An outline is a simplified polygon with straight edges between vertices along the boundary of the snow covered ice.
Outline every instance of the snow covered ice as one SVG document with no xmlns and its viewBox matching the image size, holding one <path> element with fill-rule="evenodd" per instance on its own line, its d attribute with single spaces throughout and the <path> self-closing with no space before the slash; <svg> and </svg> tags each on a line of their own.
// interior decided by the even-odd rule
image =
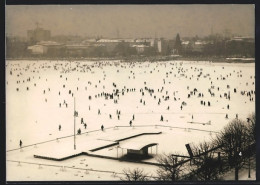
<svg viewBox="0 0 260 185">
<path fill-rule="evenodd" d="M 130 133 L 161 131 L 163 134 L 153 135 L 145 135 L 128 140 L 122 141 L 122 143 L 148 141 L 159 143 L 158 150 L 159 154 L 163 153 L 178 152 L 188 155 L 185 147 L 187 143 L 195 144 L 205 140 L 209 140 L 233 118 L 238 117 L 245 120 L 249 114 L 255 111 L 255 63 L 214 63 L 206 61 L 179 61 L 145 62 L 95 61 L 44 61 L 8 60 L 6 64 L 6 129 L 7 171 L 7 180 L 59 180 L 63 179 L 72 180 L 120 180 L 119 176 L 114 176 L 110 173 L 89 171 L 89 174 L 84 174 L 84 170 L 67 169 L 67 171 L 62 171 L 57 167 L 46 166 L 39 169 L 37 165 L 23 163 L 19 166 L 11 160 L 16 161 L 75 167 L 121 173 L 123 169 L 128 167 L 132 168 L 139 167 L 156 176 L 156 166 L 105 159 L 86 156 L 80 156 L 59 162 L 35 158 L 32 156 L 41 151 L 58 155 L 73 151 L 73 137 L 61 139 L 57 143 L 56 138 L 74 135 L 74 97 L 76 101 L 75 109 L 78 113 L 76 120 L 76 130 L 81 129 L 82 134 L 77 137 L 78 145 L 86 148 L 87 152 L 93 145 L 103 145 L 106 140 L 114 141 L 118 137 L 122 137 Z M 113 157 L 117 156 L 115 146 L 93 152 L 93 154 Z M 19 140 L 23 141 L 23 146 L 33 145 L 20 151 L 21 150 L 8 151 L 19 147 Z M 43 142 L 53 140 L 49 143 L 39 144 L 35 147 L 35 143 Z M 81 121 L 81 117 L 87 125 L 86 130 Z M 102 124 L 105 129 L 105 133 L 100 130 Z M 133 127 L 128 127 L 131 120 Z M 98 131 L 86 134 L 84 132 Z M 126 126 L 116 128 L 116 126 Z M 63 146 L 61 150 L 58 146 Z"/>
</svg>

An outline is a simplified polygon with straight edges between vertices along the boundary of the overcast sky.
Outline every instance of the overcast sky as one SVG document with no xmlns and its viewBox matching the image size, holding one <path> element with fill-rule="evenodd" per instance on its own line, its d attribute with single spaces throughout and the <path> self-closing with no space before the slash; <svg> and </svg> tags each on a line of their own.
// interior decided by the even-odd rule
<svg viewBox="0 0 260 185">
<path fill-rule="evenodd" d="M 6 34 L 13 35 L 26 36 L 26 31 L 36 27 L 36 22 L 38 22 L 42 28 L 51 30 L 51 35 L 69 34 L 74 35 L 89 36 L 91 37 L 101 35 L 104 37 L 116 37 L 118 32 L 120 37 L 128 38 L 133 37 L 156 37 L 174 38 L 179 32 L 181 37 L 186 36 L 205 36 L 210 34 L 212 29 L 214 33 L 221 33 L 226 29 L 230 30 L 231 32 L 245 36 L 254 36 L 255 9 L 253 5 L 8 5 L 6 8 Z"/>
</svg>

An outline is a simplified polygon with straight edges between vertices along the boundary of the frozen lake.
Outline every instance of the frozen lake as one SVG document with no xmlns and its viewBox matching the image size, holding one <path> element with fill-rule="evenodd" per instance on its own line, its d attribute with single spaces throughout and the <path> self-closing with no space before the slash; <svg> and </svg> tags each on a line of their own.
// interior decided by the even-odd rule
<svg viewBox="0 0 260 185">
<path fill-rule="evenodd" d="M 74 134 L 74 97 L 78 118 L 76 118 L 76 130 L 80 129 L 84 132 L 99 129 L 103 124 L 105 128 L 117 126 L 128 126 L 131 119 L 133 126 L 150 125 L 153 130 L 155 125 L 162 125 L 176 127 L 200 129 L 213 132 L 219 132 L 232 118 L 238 117 L 245 120 L 248 115 L 255 111 L 255 64 L 215 63 L 204 61 L 178 61 L 148 62 L 133 62 L 107 61 L 94 62 L 88 61 L 38 61 L 6 61 L 6 68 L 6 150 L 18 148 L 20 138 L 24 145 L 28 145 Z M 209 132 L 200 132 L 197 136 L 188 134 L 184 131 L 167 130 L 162 136 L 158 137 L 162 141 L 168 141 L 160 146 L 160 152 L 174 152 L 179 151 L 185 153 L 185 147 L 181 143 L 192 142 L 197 143 L 204 139 L 210 140 Z M 169 147 L 173 138 L 179 143 L 178 147 L 174 148 Z M 143 140 L 150 140 L 149 136 L 134 138 L 136 142 Z M 104 165 L 103 169 L 114 170 L 111 165 Z M 86 130 L 81 122 L 81 117 L 87 125 Z M 41 159 L 33 159 L 29 159 L 36 162 Z M 60 124 L 62 130 L 58 130 Z M 247 96 L 250 91 L 251 96 Z M 11 175 L 11 179 L 16 177 Z M 102 180 L 107 180 L 104 176 Z M 163 121 L 160 120 L 163 115 Z M 11 164 L 9 169 L 13 168 Z"/>
</svg>

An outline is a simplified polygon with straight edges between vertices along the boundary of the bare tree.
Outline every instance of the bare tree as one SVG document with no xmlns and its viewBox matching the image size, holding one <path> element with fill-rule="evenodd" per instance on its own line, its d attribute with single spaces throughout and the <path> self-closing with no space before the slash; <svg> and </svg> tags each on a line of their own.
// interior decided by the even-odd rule
<svg viewBox="0 0 260 185">
<path fill-rule="evenodd" d="M 246 129 L 247 131 L 247 138 L 248 140 L 246 141 L 250 142 L 248 144 L 250 145 L 256 143 L 256 120 L 255 113 L 253 113 L 249 115 L 247 119 Z"/>
<path fill-rule="evenodd" d="M 122 180 L 125 181 L 145 181 L 149 179 L 148 176 L 148 174 L 147 173 L 143 173 L 145 172 L 141 169 L 137 168 L 133 170 L 128 169 L 124 169 L 123 171 L 124 177 L 120 179 Z"/>
<path fill-rule="evenodd" d="M 241 161 L 242 162 L 241 152 L 248 148 L 248 142 L 246 142 L 247 138 L 246 132 L 247 134 L 247 129 L 245 125 L 245 122 L 239 119 L 233 119 L 227 126 L 218 134 L 216 139 L 215 141 L 218 146 L 220 146 L 220 148 L 224 154 L 227 160 L 230 167 L 235 167 L 235 180 L 238 180 L 238 173 L 239 167 L 240 169 L 242 165 Z"/>
<path fill-rule="evenodd" d="M 215 148 L 211 142 L 202 142 L 197 146 L 193 146 L 192 150 L 194 155 L 194 158 L 192 159 L 193 163 L 191 164 L 190 169 L 192 175 L 195 180 L 205 181 L 218 180 L 219 180 L 220 167 L 221 163 L 221 162 L 215 152 L 214 149 Z"/>
<path fill-rule="evenodd" d="M 157 160 L 160 165 L 158 170 L 157 171 L 158 176 L 158 180 L 170 181 L 174 181 L 181 180 L 183 174 L 183 170 L 185 169 L 182 168 L 183 164 L 183 160 L 182 157 L 180 161 L 178 161 L 177 155 L 167 154 L 169 155 L 164 154 L 163 155 L 159 155 L 157 158 Z"/>
</svg>

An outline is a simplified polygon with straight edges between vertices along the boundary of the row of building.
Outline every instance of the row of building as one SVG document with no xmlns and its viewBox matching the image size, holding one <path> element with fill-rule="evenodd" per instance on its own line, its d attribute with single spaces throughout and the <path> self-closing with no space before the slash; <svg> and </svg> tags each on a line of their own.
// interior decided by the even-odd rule
<svg viewBox="0 0 260 185">
<path fill-rule="evenodd" d="M 27 31 L 27 40 L 30 45 L 27 50 L 33 55 L 46 55 L 55 53 L 59 53 L 63 52 L 67 55 L 78 56 L 87 55 L 94 52 L 108 53 L 112 53 L 116 54 L 118 49 L 120 52 L 120 47 L 125 46 L 123 47 L 127 48 L 132 51 L 132 54 L 140 54 L 145 53 L 148 51 L 152 51 L 157 54 L 166 54 L 166 52 L 173 52 L 173 40 L 157 39 L 150 39 L 152 38 L 144 39 L 89 39 L 81 40 L 76 38 L 68 39 L 58 39 L 52 38 L 50 30 L 46 30 L 38 27 L 38 26 L 34 29 Z"/>
<path fill-rule="evenodd" d="M 37 25 L 37 28 L 27 31 L 27 39 L 22 39 L 7 37 L 6 41 L 7 51 L 6 53 L 7 57 L 25 57 L 32 56 L 55 57 L 79 57 L 98 56 L 103 57 L 118 56 L 144 55 L 148 56 L 155 55 L 181 55 L 185 56 L 192 55 L 201 55 L 216 56 L 220 55 L 231 56 L 237 55 L 254 56 L 254 48 L 255 42 L 254 38 L 244 37 L 222 38 L 211 35 L 210 38 L 202 38 L 204 39 L 192 38 L 180 39 L 180 37 L 173 39 L 153 38 L 131 39 L 109 39 L 99 38 L 85 39 L 79 36 L 68 36 L 60 35 L 51 37 L 51 31 L 40 28 Z"/>
<path fill-rule="evenodd" d="M 53 41 L 41 41 L 34 45 L 29 46 L 28 49 L 32 55 L 43 55 L 51 53 L 59 52 L 61 50 L 65 51 L 69 55 L 75 56 L 75 55 L 79 56 L 85 54 L 83 53 L 88 53 L 95 50 L 95 49 L 99 49 L 107 53 L 111 53 L 115 52 L 116 48 L 123 44 L 130 48 L 134 49 L 137 54 L 143 54 L 148 52 L 146 51 L 153 51 L 157 54 L 163 54 L 161 55 L 170 54 L 179 54 L 174 47 L 174 40 L 158 39 L 154 39 L 148 38 L 150 39 L 88 39 L 83 41 L 79 43 L 60 43 Z M 188 51 L 193 52 L 200 53 L 204 52 L 206 46 L 215 44 L 211 42 L 196 40 L 198 41 L 183 41 L 181 42 L 183 52 Z M 234 48 L 233 45 L 251 46 L 254 47 L 254 39 L 247 37 L 235 37 L 231 39 L 224 42 L 226 48 L 230 47 Z"/>
<path fill-rule="evenodd" d="M 134 49 L 138 55 L 144 53 L 150 49 L 154 49 L 156 53 L 163 54 L 165 53 L 168 48 L 172 54 L 173 50 L 173 40 L 167 40 L 160 38 L 162 39 L 90 39 L 84 40 L 79 43 L 61 43 L 53 41 L 40 41 L 33 45 L 29 46 L 28 47 L 28 51 L 29 50 L 31 54 L 38 55 L 44 55 L 54 51 L 58 52 L 61 50 L 65 50 L 67 54 L 68 53 L 72 55 L 82 55 L 82 54 L 90 52 L 95 49 L 100 49 L 108 53 L 116 52 L 116 48 L 117 50 L 120 45 L 124 45 L 125 47 Z"/>
</svg>

